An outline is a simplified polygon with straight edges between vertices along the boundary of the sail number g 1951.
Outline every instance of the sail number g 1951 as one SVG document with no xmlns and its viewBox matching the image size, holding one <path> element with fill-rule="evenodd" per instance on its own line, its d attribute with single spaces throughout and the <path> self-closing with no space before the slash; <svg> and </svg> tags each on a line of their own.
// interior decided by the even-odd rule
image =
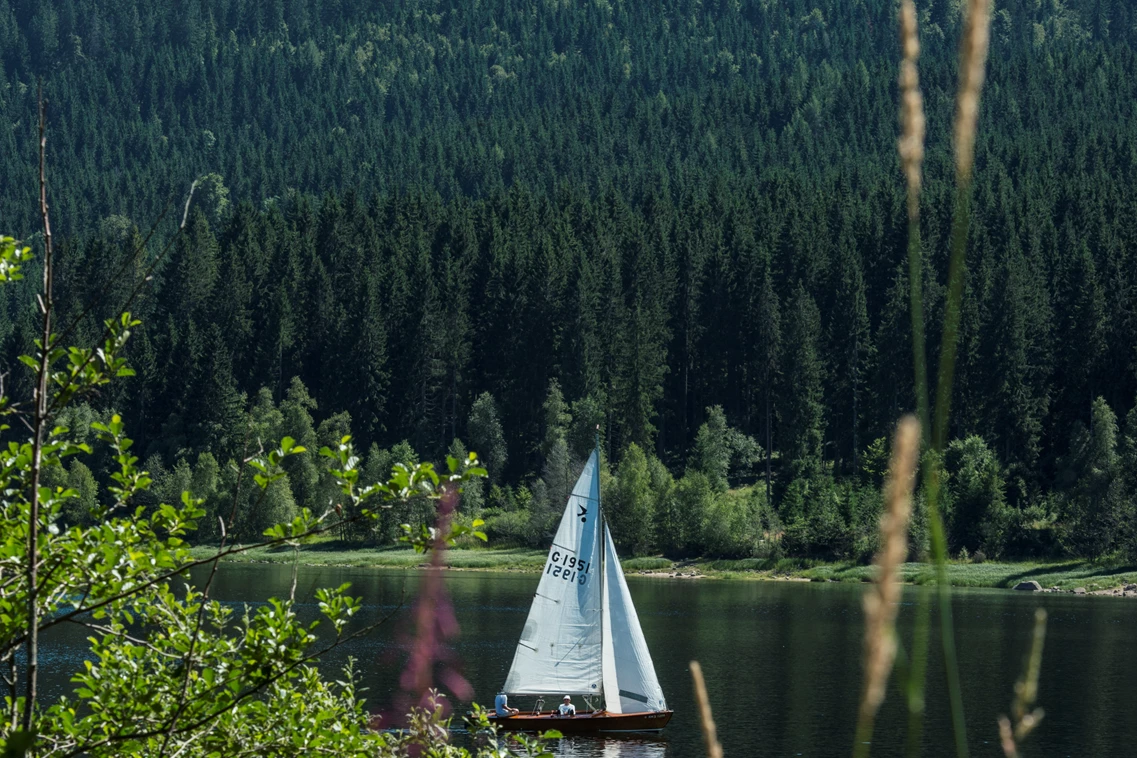
<svg viewBox="0 0 1137 758">
<path fill-rule="evenodd" d="M 555 550 L 551 553 L 545 573 L 562 579 L 568 582 L 576 582 L 582 585 L 586 584 L 590 575 L 591 562 L 586 562 L 578 559 L 567 552 L 563 553 Z"/>
</svg>

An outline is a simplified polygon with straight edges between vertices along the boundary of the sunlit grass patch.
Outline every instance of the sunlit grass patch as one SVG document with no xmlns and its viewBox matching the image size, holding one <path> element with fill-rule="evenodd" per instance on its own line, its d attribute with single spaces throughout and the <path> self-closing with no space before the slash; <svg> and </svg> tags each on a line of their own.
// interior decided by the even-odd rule
<svg viewBox="0 0 1137 758">
<path fill-rule="evenodd" d="M 661 557 L 642 557 L 625 559 L 620 562 L 624 571 L 668 571 L 674 568 L 674 564 L 671 560 Z"/>
<path fill-rule="evenodd" d="M 1012 588 L 1021 582 L 1035 580 L 1045 589 L 1056 587 L 1062 590 L 1072 590 L 1081 586 L 1088 591 L 1104 589 L 1137 582 L 1137 565 L 1077 560 L 1073 561 L 1038 563 L 1017 563 L 949 564 L 949 575 L 954 585 L 966 587 L 991 587 Z"/>
</svg>

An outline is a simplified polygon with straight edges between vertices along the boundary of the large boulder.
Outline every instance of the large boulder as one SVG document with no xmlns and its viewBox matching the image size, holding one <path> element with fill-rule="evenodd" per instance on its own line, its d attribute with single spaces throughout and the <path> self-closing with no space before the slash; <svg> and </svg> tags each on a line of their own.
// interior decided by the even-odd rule
<svg viewBox="0 0 1137 758">
<path fill-rule="evenodd" d="M 1021 582 L 1014 587 L 1015 590 L 1020 591 L 1030 591 L 1034 592 L 1043 590 L 1038 581 L 1031 580 L 1027 581 Z"/>
</svg>

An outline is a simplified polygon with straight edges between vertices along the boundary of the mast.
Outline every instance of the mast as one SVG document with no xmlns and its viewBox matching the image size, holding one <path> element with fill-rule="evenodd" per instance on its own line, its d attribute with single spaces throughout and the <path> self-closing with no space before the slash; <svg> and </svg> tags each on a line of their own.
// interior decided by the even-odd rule
<svg viewBox="0 0 1137 758">
<path fill-rule="evenodd" d="M 605 698 L 603 665 L 605 644 L 604 623 L 606 604 L 606 551 L 604 547 L 604 537 L 606 530 L 606 523 L 603 516 L 601 504 L 600 471 L 601 466 L 600 449 L 599 424 L 596 425 L 595 448 L 597 461 L 596 468 L 597 496 L 597 522 L 599 534 L 600 582 L 600 588 L 599 597 L 601 605 L 600 611 L 601 621 L 600 626 L 601 680 L 601 698 Z"/>
</svg>

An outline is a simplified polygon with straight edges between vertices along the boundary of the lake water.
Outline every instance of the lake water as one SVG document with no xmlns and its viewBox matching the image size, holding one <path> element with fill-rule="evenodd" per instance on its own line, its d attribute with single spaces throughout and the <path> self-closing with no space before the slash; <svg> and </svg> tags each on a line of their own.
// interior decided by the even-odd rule
<svg viewBox="0 0 1137 758">
<path fill-rule="evenodd" d="M 861 681 L 862 587 L 856 585 L 665 579 L 632 576 L 627 579 L 665 695 L 676 714 L 660 738 L 574 738 L 559 741 L 555 753 L 566 758 L 685 758 L 703 755 L 688 666 L 693 658 L 703 665 L 721 741 L 728 758 L 759 756 L 842 756 L 850 754 Z M 1130 756 L 1137 753 L 1137 601 L 1118 598 L 1019 593 L 993 590 L 961 590 L 955 596 L 954 609 L 971 753 L 975 756 L 1000 756 L 995 718 L 1009 710 L 1013 684 L 1021 670 L 1037 606 L 1048 609 L 1049 624 L 1038 700 L 1047 716 L 1025 745 L 1027 756 Z M 447 572 L 445 581 L 463 633 L 454 646 L 478 702 L 489 704 L 503 683 L 538 579 L 536 574 Z M 369 624 L 396 609 L 404 596 L 409 604 L 421 575 L 412 571 L 340 568 L 300 568 L 297 595 L 315 617 L 314 589 L 350 581 L 365 607 L 356 624 Z M 350 655 L 371 707 L 389 705 L 404 657 L 395 641 L 409 632 L 409 613 L 405 609 L 373 633 L 340 648 L 322 664 L 334 675 Z M 291 569 L 268 565 L 229 564 L 222 567 L 212 595 L 227 602 L 258 604 L 271 595 L 288 596 Z M 934 647 L 929 668 L 924 756 L 953 755 L 940 649 Z M 78 629 L 53 634 L 45 641 L 46 697 L 67 688 L 66 673 L 82 665 L 85 633 Z M 872 755 L 903 756 L 908 716 L 894 685 L 878 719 Z M 911 625 L 917 589 L 906 589 L 900 625 Z"/>
</svg>

